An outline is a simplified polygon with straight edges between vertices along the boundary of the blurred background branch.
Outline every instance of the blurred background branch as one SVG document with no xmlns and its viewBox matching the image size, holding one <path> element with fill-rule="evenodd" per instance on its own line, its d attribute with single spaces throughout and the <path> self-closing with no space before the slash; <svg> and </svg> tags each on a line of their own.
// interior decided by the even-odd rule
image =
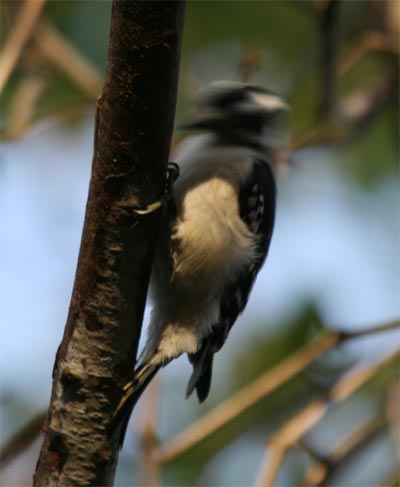
<svg viewBox="0 0 400 487">
<path fill-rule="evenodd" d="M 320 84 L 321 88 L 319 111 L 320 116 L 322 119 L 334 117 L 337 108 L 337 60 L 339 49 L 339 33 L 338 29 L 341 4 L 341 0 L 329 0 L 325 6 L 321 16 L 321 80 Z"/>
<path fill-rule="evenodd" d="M 40 432 L 47 416 L 47 410 L 39 413 L 31 419 L 18 430 L 14 434 L 2 447 L 0 451 L 0 468 L 4 468 L 8 463 L 13 461 L 17 456 L 27 448 L 29 448 Z"/>
<path fill-rule="evenodd" d="M 311 487 L 318 487 L 328 485 L 331 479 L 335 474 L 338 469 L 342 468 L 346 462 L 351 462 L 353 458 L 357 453 L 368 445 L 387 425 L 387 419 L 385 415 L 380 412 L 374 418 L 358 428 L 342 440 L 342 442 L 338 445 L 328 455 L 315 452 L 311 446 L 307 445 L 306 449 L 317 461 L 310 467 L 305 476 L 304 484 Z"/>
<path fill-rule="evenodd" d="M 15 15 L 13 28 L 10 30 L 9 35 L 2 47 L 0 54 L 0 95 L 12 72 L 16 66 L 26 44 L 34 32 L 38 19 L 47 0 L 25 0 Z"/>
<path fill-rule="evenodd" d="M 96 100 L 102 90 L 103 84 L 103 78 L 96 68 L 76 49 L 49 22 L 41 22 L 38 27 L 35 39 L 36 44 L 41 54 L 49 61 L 58 68 L 75 83 L 80 90 L 87 95 L 89 99 Z"/>
<path fill-rule="evenodd" d="M 4 135 L 8 140 L 20 137 L 30 128 L 35 119 L 35 108 L 47 84 L 43 75 L 42 70 L 45 63 L 51 63 L 75 84 L 82 93 L 91 100 L 96 100 L 102 91 L 103 79 L 97 68 L 76 49 L 72 45 L 49 21 L 39 21 L 35 31 L 32 35 L 33 43 L 25 54 L 24 63 L 25 76 L 19 81 L 13 95 L 9 110 L 8 121 Z M 71 114 L 75 117 L 82 114 L 82 109 L 76 110 Z"/>
<path fill-rule="evenodd" d="M 158 375 L 145 391 L 139 413 L 137 429 L 140 456 L 139 463 L 140 470 L 139 475 L 140 481 L 140 485 L 144 487 L 157 487 L 160 483 L 161 479 L 160 468 L 160 464 L 154 460 L 154 451 L 158 444 L 159 440 L 156 431 L 157 431 L 159 415 L 159 407 L 160 383 Z"/>
<path fill-rule="evenodd" d="M 129 430 L 117 477 L 117 485 L 143 485 L 250 485 L 260 464 L 265 438 L 272 438 L 311 404 L 320 404 L 299 428 L 306 430 L 299 440 L 272 450 L 268 461 L 270 478 L 275 477 L 275 485 L 307 485 L 392 486 L 398 479 L 398 368 L 394 364 L 378 369 L 367 383 L 330 409 L 327 394 L 358 365 L 362 366 L 400 342 L 396 323 L 388 321 L 398 316 L 398 210 L 399 2 L 389 0 L 270 2 L 205 2 L 188 2 L 177 118 L 178 127 L 186 120 L 193 93 L 213 79 L 234 79 L 260 85 L 284 95 L 291 105 L 292 140 L 289 144 L 290 167 L 283 163 L 278 173 L 279 201 L 277 224 L 267 268 L 259 278 L 247 311 L 232 335 L 228 351 L 218 355 L 213 392 L 205 406 L 181 400 L 181 382 L 186 369 L 182 361 L 165 371 L 163 386 L 145 396 Z M 10 262 L 4 273 L 5 319 L 7 323 L 2 371 L 2 484 L 14 487 L 28 484 L 37 458 L 40 411 L 45 407 L 50 388 L 49 372 L 62 329 L 53 325 L 64 321 L 78 250 L 65 242 L 79 241 L 89 175 L 92 143 L 93 103 L 101 91 L 106 62 L 110 1 L 51 2 L 39 1 L 3 1 L 0 58 L 2 160 L 0 189 L 5 205 L 4 232 L 5 254 Z M 321 324 L 349 323 L 350 330 L 327 331 Z M 384 323 L 364 331 L 362 323 Z M 26 289 L 24 307 L 20 302 L 21 289 Z M 173 146 L 183 138 L 181 133 L 175 134 Z"/>
<path fill-rule="evenodd" d="M 378 363 L 369 364 L 362 366 L 356 366 L 333 386 L 327 394 L 325 399 L 318 399 L 308 404 L 305 408 L 290 419 L 286 421 L 282 427 L 268 442 L 266 457 L 265 462 L 261 469 L 256 482 L 256 487 L 272 487 L 289 449 L 296 445 L 305 434 L 318 422 L 324 417 L 332 406 L 344 401 L 368 381 L 383 367 L 388 365 L 399 358 L 399 351 L 397 351 Z"/>
<path fill-rule="evenodd" d="M 168 463 L 195 446 L 209 436 L 213 434 L 284 383 L 303 370 L 314 360 L 339 342 L 339 335 L 331 332 L 327 331 L 310 344 L 293 354 L 281 363 L 274 367 L 239 391 L 201 418 L 193 423 L 176 437 L 159 447 L 154 454 L 160 463 Z"/>
<path fill-rule="evenodd" d="M 251 407 L 308 367 L 312 362 L 332 348 L 350 339 L 387 331 L 399 328 L 399 322 L 395 321 L 352 332 L 339 332 L 331 330 L 324 332 L 311 343 L 294 353 L 277 365 L 249 384 L 201 418 L 193 423 L 185 430 L 168 442 L 159 446 L 154 452 L 155 456 L 160 463 L 169 463 L 210 436 Z"/>
</svg>

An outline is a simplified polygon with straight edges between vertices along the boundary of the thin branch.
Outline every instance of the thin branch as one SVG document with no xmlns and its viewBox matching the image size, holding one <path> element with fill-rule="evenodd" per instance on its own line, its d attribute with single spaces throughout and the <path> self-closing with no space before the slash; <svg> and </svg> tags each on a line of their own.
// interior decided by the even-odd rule
<svg viewBox="0 0 400 487">
<path fill-rule="evenodd" d="M 154 451 L 159 442 L 156 432 L 156 426 L 159 414 L 159 405 L 160 383 L 158 375 L 150 384 L 144 394 L 139 413 L 137 425 L 140 446 L 139 453 L 139 463 L 138 461 L 140 484 L 143 487 L 155 487 L 160 485 L 160 464 L 154 461 Z"/>
<path fill-rule="evenodd" d="M 45 21 L 40 21 L 34 35 L 35 47 L 27 53 L 36 60 L 45 57 L 69 78 L 88 98 L 96 100 L 101 92 L 103 83 L 102 77 L 95 66 L 70 44 L 53 25 Z M 36 68 L 34 73 L 28 71 L 26 76 L 21 78 L 13 96 L 8 117 L 8 123 L 3 134 L 6 139 L 13 139 L 22 136 L 32 125 L 35 120 L 34 109 L 37 101 L 46 86 L 43 77 L 38 73 Z M 44 126 L 54 122 L 54 118 L 51 123 L 48 119 Z M 69 114 L 63 113 L 63 120 Z M 78 112 L 82 113 L 82 106 Z M 78 114 L 76 108 L 74 112 Z"/>
<path fill-rule="evenodd" d="M 8 139 L 14 139 L 19 137 L 27 130 L 30 125 L 35 106 L 45 87 L 44 79 L 40 75 L 34 74 L 29 74 L 20 79 L 17 86 L 12 94 L 12 98 L 8 115 L 8 122 L 5 131 L 4 137 Z"/>
<path fill-rule="evenodd" d="M 304 133 L 297 135 L 292 141 L 291 152 L 307 147 L 319 145 L 329 145 L 349 142 L 356 136 L 360 135 L 360 128 L 365 128 L 372 117 L 388 100 L 391 94 L 397 92 L 398 80 L 390 79 L 368 90 L 353 94 L 342 104 L 341 109 L 350 126 L 345 128 L 326 126 L 324 119 L 320 123 Z M 371 31 L 364 34 L 346 54 L 338 61 L 336 67 L 326 65 L 325 74 L 321 76 L 321 91 L 328 90 L 321 98 L 331 99 L 328 93 L 337 82 L 330 81 L 325 85 L 323 79 L 332 80 L 337 76 L 342 77 L 370 51 L 381 51 L 396 54 L 400 53 L 400 46 L 396 36 L 375 31 Z M 325 16 L 329 16 L 328 6 L 333 0 L 326 0 L 321 8 Z M 328 44 L 328 38 L 325 38 L 325 43 Z M 324 62 L 328 63 L 329 57 Z M 317 5 L 321 6 L 318 0 Z"/>
<path fill-rule="evenodd" d="M 303 410 L 293 418 L 287 422 L 279 432 L 275 434 L 273 438 L 269 441 L 266 455 L 255 482 L 255 487 L 272 487 L 274 482 L 285 459 L 286 454 L 290 446 L 296 444 L 304 433 L 310 429 L 324 416 L 328 408 L 328 404 L 322 400 L 316 400 L 311 403 Z"/>
<path fill-rule="evenodd" d="M 327 5 L 322 14 L 321 29 L 322 46 L 321 61 L 320 105 L 319 107 L 320 115 L 324 118 L 332 117 L 336 109 L 337 73 L 338 32 L 338 27 L 340 7 L 340 0 L 330 0 Z"/>
<path fill-rule="evenodd" d="M 270 448 L 268 452 L 268 464 L 260 470 L 253 486 L 257 487 L 272 486 L 274 481 L 277 476 L 282 465 L 285 459 L 286 449 L 282 446 L 277 444 Z"/>
<path fill-rule="evenodd" d="M 364 34 L 343 57 L 339 63 L 338 67 L 339 75 L 342 76 L 345 74 L 367 54 L 371 51 L 375 51 L 390 52 L 394 54 L 398 54 L 400 50 L 400 47 L 397 39 L 393 36 L 375 31 L 371 31 Z"/>
<path fill-rule="evenodd" d="M 39 413 L 32 418 L 17 431 L 2 447 L 0 453 L 0 467 L 3 468 L 32 444 L 39 434 L 47 415 L 46 411 Z"/>
<path fill-rule="evenodd" d="M 324 464 L 328 462 L 327 457 L 328 459 L 327 455 L 317 449 L 313 443 L 310 443 L 310 440 L 305 438 L 301 438 L 298 442 L 297 444 L 299 448 L 303 450 L 309 455 L 311 459 L 315 461 L 315 464 Z"/>
<path fill-rule="evenodd" d="M 242 82 L 249 82 L 252 76 L 260 70 L 262 66 L 262 59 L 260 50 L 256 48 L 247 48 L 242 51 L 239 65 L 239 69 L 240 78 Z"/>
<path fill-rule="evenodd" d="M 396 458 L 400 459 L 400 417 L 398 413 L 400 402 L 400 384 L 397 377 L 390 385 L 387 392 L 386 397 L 386 416 L 389 423 L 390 432 L 392 437 L 394 448 L 396 454 Z"/>
<path fill-rule="evenodd" d="M 391 78 L 383 82 L 380 82 L 374 87 L 352 95 L 342 102 L 341 107 L 342 114 L 346 117 L 347 127 L 335 126 L 322 122 L 317 126 L 306 132 L 298 135 L 294 138 L 290 149 L 292 153 L 303 148 L 327 145 L 336 145 L 349 143 L 364 132 L 381 108 L 389 103 L 396 88 L 396 82 L 398 81 Z"/>
<path fill-rule="evenodd" d="M 396 330 L 400 331 L 400 321 L 396 320 L 389 322 L 385 323 L 366 328 L 362 328 L 358 330 L 351 331 L 343 330 L 340 331 L 341 339 L 344 340 L 359 338 L 389 331 L 393 331 Z"/>
<path fill-rule="evenodd" d="M 169 463 L 202 441 L 233 420 L 307 367 L 316 359 L 339 342 L 339 335 L 333 332 L 326 331 L 310 344 L 305 346 L 268 371 L 223 402 L 217 407 L 189 426 L 175 438 L 160 446 L 155 453 L 157 460 L 161 463 Z"/>
<path fill-rule="evenodd" d="M 384 414 L 378 413 L 374 418 L 361 426 L 349 435 L 327 456 L 322 456 L 310 467 L 305 476 L 304 484 L 313 487 L 317 487 L 328 484 L 332 478 L 336 473 L 338 469 L 342 468 L 344 464 L 351 460 L 354 456 L 379 434 L 387 424 L 386 418 Z"/>
<path fill-rule="evenodd" d="M 330 390 L 325 399 L 318 399 L 311 402 L 301 411 L 288 420 L 280 430 L 269 440 L 265 460 L 261 468 L 255 485 L 258 487 L 272 487 L 288 450 L 293 446 L 298 443 L 302 436 L 318 423 L 326 414 L 331 406 L 342 402 L 345 400 L 369 380 L 383 367 L 388 365 L 393 361 L 399 358 L 399 352 L 397 351 L 380 362 L 357 366 L 337 382 Z M 280 461 L 280 463 L 276 461 L 277 457 Z"/>
<path fill-rule="evenodd" d="M 154 452 L 159 463 L 169 463 L 210 436 L 263 399 L 289 380 L 307 368 L 312 362 L 337 345 L 347 340 L 372 333 L 382 332 L 394 329 L 399 326 L 399 322 L 395 321 L 360 331 L 350 332 L 344 332 L 326 331 L 313 341 L 297 351 L 223 402 L 214 409 L 189 426 L 174 438 L 163 444 Z"/>
<path fill-rule="evenodd" d="M 159 461 L 167 463 L 175 458 L 168 455 L 174 451 L 167 451 L 167 456 L 160 456 L 163 450 L 158 449 L 159 441 L 155 434 L 155 430 L 153 422 L 157 414 L 156 407 L 158 400 L 154 398 L 154 395 L 159 392 L 157 383 L 157 391 L 152 390 L 155 386 L 150 385 L 149 389 L 143 399 L 146 406 L 143 416 L 139 416 L 139 424 L 142 425 L 139 429 L 140 435 L 146 445 L 150 442 L 142 438 L 145 436 L 152 437 L 151 444 L 152 442 L 151 451 L 146 451 L 146 462 L 152 462 L 152 468 L 158 471 L 158 464 L 155 463 L 157 456 Z M 42 425 L 45 419 L 45 413 L 41 413 L 36 417 L 32 418 L 26 426 L 24 425 L 4 446 L 1 451 L 0 462 L 4 465 L 22 451 L 29 446 L 39 433 Z M 334 345 L 338 344 L 342 341 L 382 332 L 394 330 L 399 327 L 399 322 L 395 321 L 380 325 L 374 326 L 367 329 L 352 331 L 354 332 L 342 331 L 334 335 Z M 213 410 L 198 421 L 200 427 L 204 425 L 205 438 L 198 437 L 195 443 L 190 445 L 189 448 L 194 447 L 198 443 L 214 432 L 209 429 L 209 415 L 215 415 Z M 391 402 L 388 401 L 388 407 L 397 407 L 398 392 L 396 383 L 391 390 Z M 326 457 L 316 452 L 306 443 L 302 443 L 302 447 L 322 463 Z M 321 344 L 329 337 L 332 332 L 327 332 L 328 334 L 325 339 L 323 336 L 318 338 L 317 342 L 321 345 L 320 354 L 325 353 L 325 346 Z M 296 353 L 306 356 L 310 353 L 310 349 L 308 345 Z M 286 363 L 280 363 L 280 367 L 287 368 L 288 373 L 290 366 Z M 222 414 L 223 416 L 227 400 L 217 408 L 223 408 Z M 309 365 L 303 362 L 298 364 L 305 367 Z M 215 426 L 215 430 L 225 425 Z M 150 485 L 155 485 L 155 481 L 149 482 Z M 227 422 L 235 418 L 230 419 L 226 417 Z M 161 448 L 167 448 L 168 443 Z M 282 374 L 278 368 L 278 375 Z M 271 375 L 271 371 L 264 375 Z M 293 374 L 289 374 L 289 381 Z M 329 339 L 325 345 L 329 345 Z M 256 382 L 263 378 L 261 376 Z M 390 414 L 392 418 L 393 409 Z M 396 417 L 392 423 L 395 424 Z M 29 437 L 29 441 L 24 440 Z M 311 358 L 313 361 L 314 353 Z M 397 430 L 393 428 L 394 433 Z M 176 455 L 184 453 L 184 451 Z M 156 478 L 155 474 L 152 478 Z"/>
<path fill-rule="evenodd" d="M 41 21 L 35 37 L 35 41 L 41 53 L 65 74 L 91 99 L 97 99 L 102 89 L 103 81 L 96 67 L 91 64 L 79 51 L 74 48 L 68 40 L 64 38 L 58 30 L 48 22 Z"/>
<path fill-rule="evenodd" d="M 386 417 L 382 413 L 378 413 L 376 416 L 353 432 L 349 435 L 334 449 L 329 458 L 332 463 L 337 464 L 345 459 L 349 458 L 350 454 L 356 453 L 365 443 L 371 439 L 387 425 Z"/>
<path fill-rule="evenodd" d="M 0 95 L 7 82 L 9 77 L 14 69 L 27 42 L 33 33 L 35 27 L 43 8 L 47 0 L 26 0 L 18 12 L 15 19 L 15 25 L 11 29 L 9 35 L 4 44 L 3 50 L 0 54 Z"/>
</svg>

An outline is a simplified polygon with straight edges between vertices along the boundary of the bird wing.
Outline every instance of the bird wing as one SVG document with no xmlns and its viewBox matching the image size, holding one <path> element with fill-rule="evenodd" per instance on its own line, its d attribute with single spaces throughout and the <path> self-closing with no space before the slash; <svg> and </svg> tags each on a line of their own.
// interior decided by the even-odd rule
<svg viewBox="0 0 400 487">
<path fill-rule="evenodd" d="M 245 267 L 241 269 L 232 282 L 223 290 L 220 308 L 220 321 L 212 326 L 210 334 L 204 338 L 198 353 L 188 355 L 194 369 L 187 388 L 187 397 L 196 389 L 200 403 L 208 397 L 211 381 L 212 364 L 214 353 L 221 349 L 234 323 L 246 306 L 251 290 L 258 272 L 262 266 L 267 255 L 272 235 L 275 215 L 276 187 L 272 171 L 268 163 L 260 159 L 255 159 L 245 181 L 240 188 L 239 197 L 239 214 L 250 230 L 256 237 L 256 258 Z"/>
</svg>

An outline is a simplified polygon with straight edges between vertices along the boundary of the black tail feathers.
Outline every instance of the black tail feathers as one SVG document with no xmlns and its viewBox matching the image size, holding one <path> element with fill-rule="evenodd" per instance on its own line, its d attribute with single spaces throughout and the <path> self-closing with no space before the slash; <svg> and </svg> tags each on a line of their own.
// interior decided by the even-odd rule
<svg viewBox="0 0 400 487">
<path fill-rule="evenodd" d="M 199 401 L 202 402 L 207 398 L 210 390 L 212 373 L 212 368 L 214 352 L 211 348 L 210 342 L 206 342 L 196 354 L 189 355 L 189 359 L 193 366 L 193 371 L 188 384 L 186 393 L 186 397 L 189 397 L 195 388 Z"/>
<path fill-rule="evenodd" d="M 161 366 L 158 364 L 148 364 L 144 364 L 135 370 L 133 379 L 125 385 L 123 395 L 113 416 L 109 430 L 111 436 L 119 427 L 121 428 L 120 447 L 121 449 L 122 447 L 131 413 L 137 402 L 146 388 L 158 371 Z"/>
<path fill-rule="evenodd" d="M 145 363 L 137 368 L 134 372 L 133 379 L 125 385 L 122 397 L 117 407 L 110 424 L 109 431 L 111 437 L 117 430 L 121 430 L 120 437 L 120 447 L 122 447 L 131 413 L 137 402 L 146 388 L 158 371 L 164 364 Z M 207 340 L 201 347 L 197 353 L 189 355 L 189 359 L 193 366 L 193 371 L 188 384 L 186 393 L 186 397 L 190 396 L 192 392 L 196 389 L 199 402 L 203 402 L 208 396 L 210 389 L 212 373 L 212 366 L 215 349 L 211 340 Z"/>
</svg>

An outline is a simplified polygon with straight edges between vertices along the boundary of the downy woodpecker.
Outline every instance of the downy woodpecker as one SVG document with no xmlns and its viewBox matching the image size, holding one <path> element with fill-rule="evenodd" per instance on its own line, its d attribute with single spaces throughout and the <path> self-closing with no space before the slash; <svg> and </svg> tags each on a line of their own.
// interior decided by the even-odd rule
<svg viewBox="0 0 400 487">
<path fill-rule="evenodd" d="M 200 93 L 193 119 L 185 128 L 196 132 L 181 143 L 172 159 L 180 166 L 180 176 L 173 189 L 174 204 L 163 208 L 158 242 L 153 265 L 150 287 L 152 310 L 147 340 L 131 381 L 125 386 L 123 396 L 114 416 L 113 429 L 121 423 L 125 429 L 132 408 L 159 369 L 185 352 L 194 368 L 187 387 L 187 397 L 196 389 L 200 403 L 209 395 L 214 354 L 220 350 L 239 314 L 244 310 L 255 279 L 267 255 L 274 224 L 276 189 L 271 163 L 272 152 L 284 141 L 278 125 L 287 109 L 285 102 L 272 92 L 242 83 L 216 82 Z"/>
</svg>

